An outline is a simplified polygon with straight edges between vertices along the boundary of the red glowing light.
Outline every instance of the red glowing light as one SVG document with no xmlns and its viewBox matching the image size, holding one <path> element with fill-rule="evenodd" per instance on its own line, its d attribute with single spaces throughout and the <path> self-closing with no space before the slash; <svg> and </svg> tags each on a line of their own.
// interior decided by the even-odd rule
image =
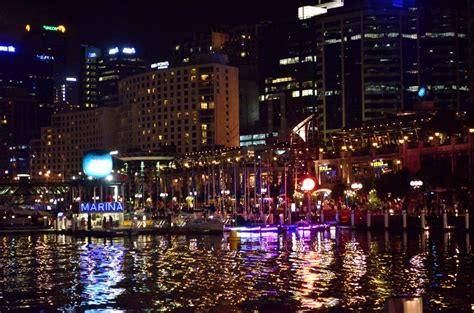
<svg viewBox="0 0 474 313">
<path fill-rule="evenodd" d="M 302 183 L 302 185 L 301 189 L 304 191 L 311 191 L 316 187 L 316 183 L 314 179 L 312 178 L 305 178 Z"/>
</svg>

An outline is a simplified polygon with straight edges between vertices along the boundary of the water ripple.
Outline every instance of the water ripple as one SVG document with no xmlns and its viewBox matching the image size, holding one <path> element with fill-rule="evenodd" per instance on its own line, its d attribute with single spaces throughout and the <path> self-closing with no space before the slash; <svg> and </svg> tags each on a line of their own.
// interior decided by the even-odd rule
<svg viewBox="0 0 474 313">
<path fill-rule="evenodd" d="M 472 255 L 463 236 L 457 238 L 454 234 L 438 237 L 426 234 L 398 236 L 372 233 L 353 233 L 348 231 L 314 232 L 305 231 L 280 235 L 273 233 L 243 235 L 240 251 L 231 250 L 225 239 L 217 236 L 142 236 L 109 240 L 93 238 L 81 239 L 60 235 L 20 236 L 0 236 L 0 310 L 44 310 L 57 309 L 62 312 L 84 311 L 119 312 L 130 310 L 170 311 L 185 309 L 189 310 L 234 312 L 269 309 L 275 312 L 287 310 L 313 311 L 317 310 L 356 311 L 381 311 L 388 296 L 405 293 L 424 296 L 426 311 L 449 309 L 469 312 L 473 294 L 472 281 Z"/>
</svg>

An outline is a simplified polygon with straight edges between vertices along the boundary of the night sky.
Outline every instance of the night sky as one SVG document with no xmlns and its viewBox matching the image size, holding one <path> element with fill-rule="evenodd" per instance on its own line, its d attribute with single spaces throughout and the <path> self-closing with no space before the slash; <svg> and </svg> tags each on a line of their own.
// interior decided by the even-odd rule
<svg viewBox="0 0 474 313">
<path fill-rule="evenodd" d="M 173 42 L 194 31 L 207 30 L 222 24 L 236 24 L 249 23 L 266 20 L 284 19 L 297 16 L 297 1 L 269 1 L 265 0 L 219 1 L 187 1 L 175 0 L 167 2 L 163 1 L 129 1 L 103 1 L 99 0 L 65 1 L 0 1 L 0 25 L 3 29 L 3 33 L 13 25 L 20 29 L 27 23 L 50 24 L 54 25 L 63 24 L 68 28 L 68 34 L 80 43 L 97 44 L 133 44 L 143 51 L 146 57 L 154 59 L 168 58 Z"/>
</svg>

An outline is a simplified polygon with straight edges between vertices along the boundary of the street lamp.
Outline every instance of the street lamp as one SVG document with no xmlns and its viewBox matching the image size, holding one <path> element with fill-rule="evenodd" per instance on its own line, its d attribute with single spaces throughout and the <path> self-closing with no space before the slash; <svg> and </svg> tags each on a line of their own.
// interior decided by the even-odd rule
<svg viewBox="0 0 474 313">
<path fill-rule="evenodd" d="M 193 201 L 193 207 L 194 211 L 196 211 L 197 203 L 197 191 L 192 191 L 194 192 L 189 192 L 189 195 L 192 197 Z"/>
<path fill-rule="evenodd" d="M 420 180 L 412 180 L 414 181 L 410 181 L 410 186 L 414 188 L 415 189 L 417 189 L 423 186 L 423 182 Z"/>
<path fill-rule="evenodd" d="M 315 180 L 311 178 L 305 178 L 302 183 L 302 185 L 301 190 L 306 191 L 304 192 L 311 191 L 315 188 L 316 184 Z"/>
<path fill-rule="evenodd" d="M 307 193 L 308 199 L 308 209 L 311 213 L 311 193 L 310 193 L 316 186 L 316 181 L 312 178 L 308 177 L 303 180 L 301 190 L 305 192 L 306 195 Z"/>
<path fill-rule="evenodd" d="M 356 203 L 358 200 L 358 196 L 357 192 L 363 188 L 363 187 L 362 183 L 356 182 L 355 182 L 351 184 L 351 189 L 354 190 L 356 198 Z"/>
<path fill-rule="evenodd" d="M 418 199 L 416 200 L 421 200 L 419 199 L 419 195 L 418 190 L 423 186 L 423 182 L 420 180 L 412 180 L 411 182 L 410 180 L 410 185 L 414 190 L 416 193 Z"/>
<path fill-rule="evenodd" d="M 363 188 L 363 185 L 360 183 L 354 182 L 356 183 L 352 183 L 351 185 L 351 189 L 355 190 L 356 191 L 357 191 Z"/>
<path fill-rule="evenodd" d="M 168 197 L 168 193 L 160 193 L 160 196 L 163 200 L 163 213 L 166 217 L 166 197 Z"/>
</svg>

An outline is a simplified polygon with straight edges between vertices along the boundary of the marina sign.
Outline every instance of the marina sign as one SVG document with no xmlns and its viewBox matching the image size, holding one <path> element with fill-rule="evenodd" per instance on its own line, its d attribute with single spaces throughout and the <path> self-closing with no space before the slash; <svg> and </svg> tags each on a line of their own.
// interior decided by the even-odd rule
<svg viewBox="0 0 474 313">
<path fill-rule="evenodd" d="M 84 202 L 80 204 L 80 213 L 123 213 L 124 209 L 123 203 L 119 202 L 102 202 L 94 203 Z"/>
</svg>

